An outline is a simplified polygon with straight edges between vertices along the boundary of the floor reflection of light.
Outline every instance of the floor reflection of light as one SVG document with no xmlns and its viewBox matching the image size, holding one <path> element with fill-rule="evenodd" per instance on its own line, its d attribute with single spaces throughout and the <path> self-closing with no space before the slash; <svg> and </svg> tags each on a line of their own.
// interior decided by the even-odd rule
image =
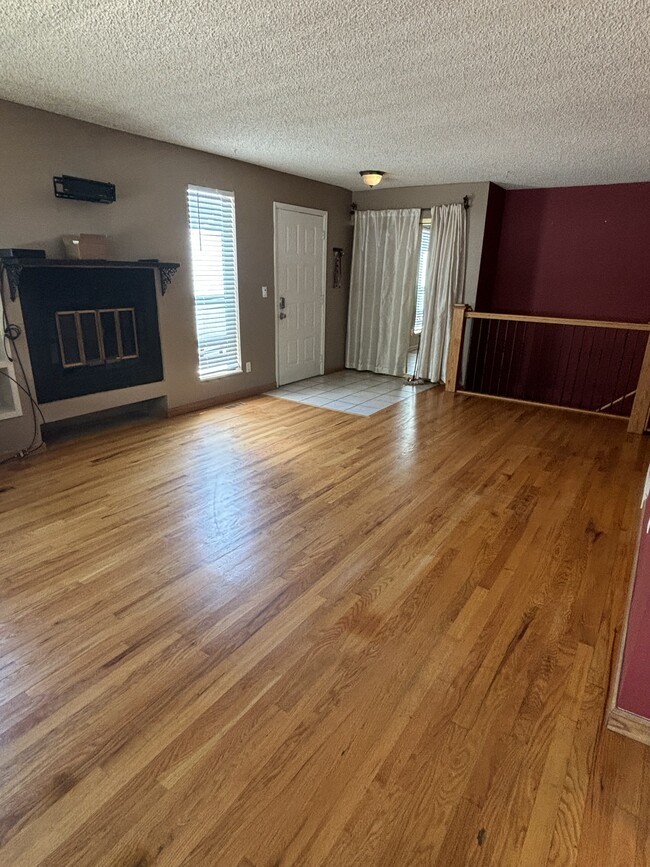
<svg viewBox="0 0 650 867">
<path fill-rule="evenodd" d="M 286 496 L 277 492 L 278 486 L 287 486 L 287 467 L 261 471 L 260 464 L 268 458 L 267 448 L 251 449 L 250 444 L 245 450 L 236 443 L 230 442 L 225 447 L 220 443 L 219 468 L 201 479 L 201 493 L 205 508 L 200 509 L 203 520 L 191 523 L 191 530 L 197 544 L 203 546 L 208 557 L 218 558 L 236 549 L 236 556 L 228 559 L 238 563 L 252 557 L 245 569 L 231 564 L 221 572 L 221 580 L 236 581 L 250 574 L 251 568 L 259 568 L 264 559 L 265 527 L 272 518 L 276 517 L 279 510 L 286 509 Z"/>
<path fill-rule="evenodd" d="M 404 469 L 412 469 L 417 460 L 418 430 L 415 398 L 412 400 L 402 402 L 400 408 L 401 410 L 399 418 L 399 446 L 400 462 Z"/>
</svg>

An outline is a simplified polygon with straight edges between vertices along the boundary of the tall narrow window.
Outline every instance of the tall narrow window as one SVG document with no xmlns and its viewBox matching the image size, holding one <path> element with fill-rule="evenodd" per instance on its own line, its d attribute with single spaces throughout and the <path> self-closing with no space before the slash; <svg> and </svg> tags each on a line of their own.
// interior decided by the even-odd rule
<svg viewBox="0 0 650 867">
<path fill-rule="evenodd" d="M 188 205 L 196 327 L 198 343 L 198 370 L 200 379 L 207 379 L 241 371 L 238 290 L 237 278 L 234 193 L 193 186 L 188 188 Z"/>
<path fill-rule="evenodd" d="M 421 228 L 420 248 L 417 278 L 416 309 L 413 330 L 413 334 L 420 334 L 422 330 L 423 318 L 424 287 L 429 250 L 429 246 L 431 229 L 430 225 L 423 224 Z"/>
</svg>

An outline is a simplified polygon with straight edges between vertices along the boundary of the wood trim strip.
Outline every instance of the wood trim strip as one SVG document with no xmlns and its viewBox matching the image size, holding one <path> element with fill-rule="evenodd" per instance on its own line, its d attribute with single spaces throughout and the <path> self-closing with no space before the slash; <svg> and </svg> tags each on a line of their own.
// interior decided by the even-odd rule
<svg viewBox="0 0 650 867">
<path fill-rule="evenodd" d="M 607 718 L 607 728 L 611 731 L 621 734 L 646 745 L 650 746 L 650 720 L 619 708 L 615 707 L 609 711 Z"/>
<path fill-rule="evenodd" d="M 629 420 L 628 429 L 628 433 L 639 434 L 643 434 L 647 426 L 650 413 L 650 338 L 647 341 L 642 364 L 636 389 L 636 393 Z"/>
<path fill-rule="evenodd" d="M 623 421 L 628 421 L 627 417 L 616 414 L 559 405 L 528 400 L 512 398 L 498 395 L 494 395 L 461 389 L 456 393 L 460 394 L 519 404 L 530 406 L 534 406 L 549 409 L 556 409 L 564 411 L 578 413 L 592 416 L 616 419 Z"/>
<path fill-rule="evenodd" d="M 638 323 L 568 318 L 513 314 L 489 313 L 467 311 L 466 318 L 474 319 L 490 319 L 521 322 L 533 322 L 554 324 L 603 328 L 611 328 L 650 332 L 650 323 Z"/>
<path fill-rule="evenodd" d="M 447 364 L 445 388 L 447 392 L 456 392 L 458 385 L 458 380 L 460 364 L 460 360 L 463 348 L 465 324 L 467 305 L 463 304 L 454 304 Z"/>
<path fill-rule="evenodd" d="M 609 719 L 614 712 L 619 712 L 624 714 L 629 712 L 617 707 L 618 695 L 629 622 L 631 606 L 635 583 L 638 558 L 639 547 L 638 540 L 628 589 L 624 619 L 619 644 L 616 650 L 616 661 L 612 669 L 609 688 L 609 696 L 607 706 L 608 727 L 609 725 Z"/>
<path fill-rule="evenodd" d="M 643 531 L 645 502 L 641 503 L 641 516 L 637 533 L 633 564 L 630 576 L 623 624 L 618 648 L 613 648 L 616 652 L 616 660 L 611 673 L 606 714 L 607 728 L 638 740 L 632 732 L 638 730 L 636 722 L 645 719 L 617 706 L 619 689 L 628 630 L 630 614 L 636 579 L 641 538 Z M 648 734 L 650 737 L 650 720 L 646 721 Z M 633 724 L 631 728 L 627 727 L 630 722 Z M 650 741 L 646 742 L 650 745 Z"/>
</svg>

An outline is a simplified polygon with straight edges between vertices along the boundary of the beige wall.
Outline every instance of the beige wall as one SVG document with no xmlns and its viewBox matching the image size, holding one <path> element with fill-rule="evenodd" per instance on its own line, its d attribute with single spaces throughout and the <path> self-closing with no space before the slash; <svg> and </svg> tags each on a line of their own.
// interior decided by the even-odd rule
<svg viewBox="0 0 650 867">
<path fill-rule="evenodd" d="M 393 188 L 387 187 L 353 193 L 353 198 L 360 209 L 418 208 L 426 209 L 436 205 L 462 201 L 464 194 L 470 197 L 471 206 L 468 212 L 467 264 L 465 291 L 465 302 L 475 307 L 481 259 L 489 188 L 489 182 Z"/>
<path fill-rule="evenodd" d="M 351 258 L 350 191 L 237 161 L 103 128 L 0 100 L 0 247 L 44 247 L 50 257 L 61 257 L 60 235 L 79 232 L 106 233 L 109 237 L 109 256 L 116 259 L 158 258 L 183 263 L 165 297 L 158 300 L 166 383 L 130 389 L 130 400 L 166 394 L 171 408 L 268 387 L 275 379 L 275 336 L 273 229 L 273 201 L 299 205 L 328 211 L 328 265 L 325 364 L 327 370 L 343 367 L 347 300 L 347 278 Z M 252 363 L 252 372 L 205 382 L 198 381 L 186 211 L 186 187 L 192 184 L 235 191 L 240 295 L 242 358 Z M 52 188 L 52 176 L 66 174 L 113 182 L 117 188 L 117 201 L 109 206 L 55 199 Z M 42 406 L 47 420 L 55 420 L 126 403 L 129 398 L 118 391 Z M 0 453 L 22 448 L 31 436 L 31 418 L 27 408 L 23 419 L 0 422 Z M 332 289 L 332 247 L 344 248 L 344 289 Z M 7 303 L 13 320 L 20 320 L 19 306 Z M 269 286 L 269 299 L 262 299 L 261 286 Z M 21 337 L 20 347 L 27 358 L 26 345 Z"/>
</svg>

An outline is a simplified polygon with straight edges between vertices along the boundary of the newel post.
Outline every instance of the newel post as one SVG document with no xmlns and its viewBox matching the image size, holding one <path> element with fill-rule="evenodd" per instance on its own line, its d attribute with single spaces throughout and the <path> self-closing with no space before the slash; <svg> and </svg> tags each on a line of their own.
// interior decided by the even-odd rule
<svg viewBox="0 0 650 867">
<path fill-rule="evenodd" d="M 466 317 L 466 312 L 470 309 L 468 305 L 462 304 L 455 304 L 453 311 L 446 377 L 445 390 L 449 392 L 454 392 L 457 390 L 463 343 L 464 332 Z"/>
<path fill-rule="evenodd" d="M 627 429 L 629 433 L 639 434 L 643 434 L 646 428 L 650 411 L 650 336 L 649 334 L 640 373 L 634 401 Z"/>
</svg>

